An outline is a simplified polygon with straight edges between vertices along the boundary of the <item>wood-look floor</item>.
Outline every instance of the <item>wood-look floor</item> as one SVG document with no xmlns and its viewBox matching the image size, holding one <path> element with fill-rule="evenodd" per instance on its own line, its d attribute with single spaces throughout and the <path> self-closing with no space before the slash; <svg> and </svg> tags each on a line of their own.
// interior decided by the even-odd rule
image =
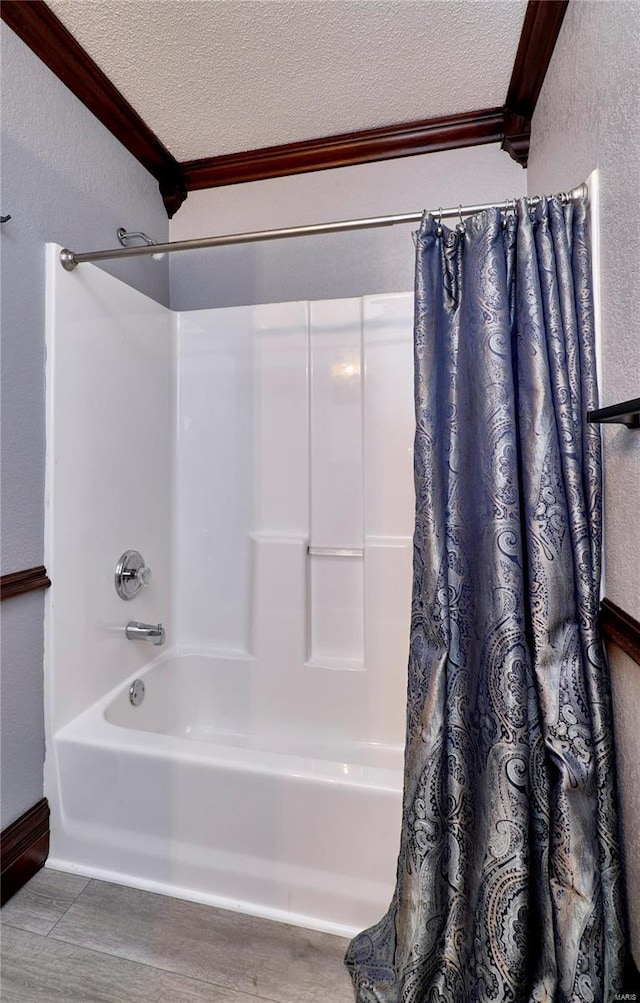
<svg viewBox="0 0 640 1003">
<path fill-rule="evenodd" d="M 342 959 L 348 942 L 341 938 L 155 894 L 45 869 L 37 874 L 1 911 L 2 931 L 0 997 L 3 1003 L 232 1003 L 353 1003 L 353 990 Z"/>
</svg>

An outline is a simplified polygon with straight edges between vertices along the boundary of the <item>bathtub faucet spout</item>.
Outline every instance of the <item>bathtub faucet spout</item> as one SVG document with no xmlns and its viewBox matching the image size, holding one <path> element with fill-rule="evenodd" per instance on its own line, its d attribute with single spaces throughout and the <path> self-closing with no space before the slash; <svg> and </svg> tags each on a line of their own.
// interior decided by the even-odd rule
<svg viewBox="0 0 640 1003">
<path fill-rule="evenodd" d="M 132 640 L 142 640 L 147 641 L 157 646 L 161 645 L 165 643 L 165 629 L 161 623 L 155 625 L 132 621 L 128 623 L 125 631 L 127 639 Z"/>
</svg>

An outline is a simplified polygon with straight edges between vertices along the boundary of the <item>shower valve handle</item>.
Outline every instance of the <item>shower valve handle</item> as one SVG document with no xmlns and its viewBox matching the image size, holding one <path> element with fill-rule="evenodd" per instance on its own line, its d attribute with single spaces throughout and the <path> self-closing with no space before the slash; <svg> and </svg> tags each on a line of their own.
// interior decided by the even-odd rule
<svg viewBox="0 0 640 1003">
<path fill-rule="evenodd" d="M 143 566 L 135 571 L 132 576 L 143 586 L 149 586 L 151 579 L 151 569 L 145 566 Z"/>
<path fill-rule="evenodd" d="M 124 579 L 137 583 L 141 587 L 149 585 L 151 580 L 151 569 L 145 566 L 139 568 L 135 568 L 123 571 L 122 575 Z"/>
</svg>

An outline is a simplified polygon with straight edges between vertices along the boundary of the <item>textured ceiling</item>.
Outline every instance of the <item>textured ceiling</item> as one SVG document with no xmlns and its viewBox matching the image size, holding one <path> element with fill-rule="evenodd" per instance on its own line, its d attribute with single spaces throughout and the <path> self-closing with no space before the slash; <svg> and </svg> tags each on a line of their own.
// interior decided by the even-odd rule
<svg viewBox="0 0 640 1003">
<path fill-rule="evenodd" d="M 48 0 L 49 6 L 178 160 L 196 159 L 504 104 L 526 7 L 524 0 L 243 0 Z"/>
</svg>

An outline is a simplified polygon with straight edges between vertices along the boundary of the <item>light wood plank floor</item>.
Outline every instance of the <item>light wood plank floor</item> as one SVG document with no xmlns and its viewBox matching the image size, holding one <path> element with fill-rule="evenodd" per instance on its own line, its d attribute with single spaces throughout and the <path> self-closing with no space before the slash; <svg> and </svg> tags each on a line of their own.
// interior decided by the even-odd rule
<svg viewBox="0 0 640 1003">
<path fill-rule="evenodd" d="M 0 986 L 1 1003 L 135 1003 L 353 1003 L 353 990 L 342 960 L 348 942 L 341 938 L 155 894 L 45 869 L 2 908 L 2 964 Z"/>
</svg>

